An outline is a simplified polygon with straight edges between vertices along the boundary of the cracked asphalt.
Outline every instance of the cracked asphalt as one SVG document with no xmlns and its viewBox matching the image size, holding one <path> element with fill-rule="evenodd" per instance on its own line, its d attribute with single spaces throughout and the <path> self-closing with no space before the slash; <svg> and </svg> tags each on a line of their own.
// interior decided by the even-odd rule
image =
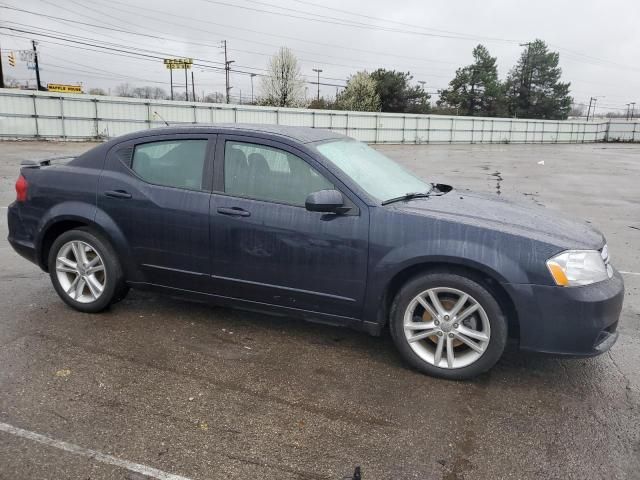
<svg viewBox="0 0 640 480">
<path fill-rule="evenodd" d="M 68 309 L 57 297 L 46 275 L 14 253 L 6 241 L 6 207 L 0 210 L 0 422 L 189 479 L 341 479 L 361 465 L 364 479 L 640 479 L 640 146 L 627 144 L 593 145 L 477 145 L 383 146 L 377 147 L 423 177 L 458 187 L 492 192 L 587 219 L 606 234 L 614 266 L 625 272 L 626 292 L 618 343 L 606 355 L 586 360 L 566 360 L 508 351 L 491 372 L 469 382 L 449 382 L 421 375 L 404 366 L 387 336 L 375 338 L 349 330 L 207 306 L 135 291 L 109 311 L 94 316 Z M 0 430 L 0 479 L 142 479 L 146 476 Z M 11 203 L 20 160 L 82 152 L 93 145 L 87 143 L 0 142 L 0 207 Z"/>
</svg>

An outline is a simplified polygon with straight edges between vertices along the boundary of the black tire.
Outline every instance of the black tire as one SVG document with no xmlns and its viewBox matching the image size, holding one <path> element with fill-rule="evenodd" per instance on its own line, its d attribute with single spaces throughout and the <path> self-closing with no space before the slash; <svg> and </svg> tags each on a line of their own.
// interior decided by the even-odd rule
<svg viewBox="0 0 640 480">
<path fill-rule="evenodd" d="M 129 289 L 124 282 L 124 275 L 117 255 L 109 242 L 100 235 L 87 228 L 79 228 L 63 232 L 53 243 L 49 252 L 48 265 L 51 280 L 56 291 L 63 301 L 76 310 L 87 313 L 96 313 L 104 310 L 117 301 L 123 299 Z M 104 288 L 96 300 L 88 302 L 79 302 L 66 293 L 59 280 L 56 269 L 57 258 L 61 248 L 70 241 L 81 241 L 87 244 L 99 254 L 105 267 L 105 275 Z"/>
<path fill-rule="evenodd" d="M 476 279 L 458 274 L 441 271 L 433 271 L 413 278 L 402 287 L 395 297 L 390 310 L 390 331 L 394 342 L 404 360 L 412 367 L 431 376 L 454 380 L 469 379 L 487 371 L 494 366 L 501 356 L 507 343 L 507 321 L 496 299 L 485 286 Z M 490 325 L 490 336 L 486 348 L 479 358 L 469 365 L 458 368 L 443 368 L 430 363 L 419 356 L 411 347 L 404 332 L 404 315 L 412 300 L 422 292 L 432 288 L 451 288 L 462 291 L 475 299 L 485 311 Z"/>
<path fill-rule="evenodd" d="M 125 299 L 130 291 L 130 287 L 123 282 L 121 289 L 118 292 L 114 297 L 112 303 L 111 302 L 112 305 L 117 303 Z"/>
</svg>

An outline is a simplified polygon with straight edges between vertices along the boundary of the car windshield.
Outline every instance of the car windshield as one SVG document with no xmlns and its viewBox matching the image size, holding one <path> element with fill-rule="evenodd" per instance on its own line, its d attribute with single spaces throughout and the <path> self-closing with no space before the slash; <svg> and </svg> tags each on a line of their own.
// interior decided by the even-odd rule
<svg viewBox="0 0 640 480">
<path fill-rule="evenodd" d="M 379 201 L 383 201 L 402 196 L 408 193 L 427 193 L 431 188 L 431 184 L 421 180 L 384 155 L 365 144 L 354 140 L 339 140 L 320 144 L 315 147 L 321 154 L 340 169 L 370 195 Z"/>
</svg>

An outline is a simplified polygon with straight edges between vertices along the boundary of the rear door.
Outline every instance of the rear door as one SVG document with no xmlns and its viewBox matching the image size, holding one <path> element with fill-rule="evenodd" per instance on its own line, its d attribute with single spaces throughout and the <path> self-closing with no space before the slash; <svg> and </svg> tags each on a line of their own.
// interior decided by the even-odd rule
<svg viewBox="0 0 640 480">
<path fill-rule="evenodd" d="M 212 293 L 301 310 L 355 318 L 360 316 L 366 281 L 368 235 L 368 211 L 363 203 L 343 186 L 312 158 L 300 150 L 285 144 L 249 136 L 220 135 L 216 155 L 215 189 L 211 197 Z M 352 208 L 348 214 L 340 215 L 306 211 L 304 204 L 307 195 L 316 190 L 339 188 Z"/>
<path fill-rule="evenodd" d="M 179 134 L 147 137 L 123 143 L 111 149 L 107 156 L 105 168 L 101 176 L 98 191 L 98 207 L 113 219 L 126 238 L 135 263 L 143 276 L 141 280 L 154 284 L 195 291 L 206 291 L 210 264 L 209 243 L 209 206 L 212 177 L 212 162 L 216 136 L 199 134 Z"/>
</svg>

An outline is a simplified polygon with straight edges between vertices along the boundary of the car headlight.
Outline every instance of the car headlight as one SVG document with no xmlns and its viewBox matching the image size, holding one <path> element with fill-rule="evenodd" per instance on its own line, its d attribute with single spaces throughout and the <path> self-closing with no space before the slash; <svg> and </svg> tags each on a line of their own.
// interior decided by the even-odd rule
<svg viewBox="0 0 640 480">
<path fill-rule="evenodd" d="M 546 264 L 556 284 L 560 286 L 581 286 L 595 283 L 606 280 L 612 277 L 613 273 L 612 267 L 608 263 L 608 254 L 606 244 L 602 252 L 595 250 L 571 250 L 565 251 L 547 260 Z"/>
</svg>

